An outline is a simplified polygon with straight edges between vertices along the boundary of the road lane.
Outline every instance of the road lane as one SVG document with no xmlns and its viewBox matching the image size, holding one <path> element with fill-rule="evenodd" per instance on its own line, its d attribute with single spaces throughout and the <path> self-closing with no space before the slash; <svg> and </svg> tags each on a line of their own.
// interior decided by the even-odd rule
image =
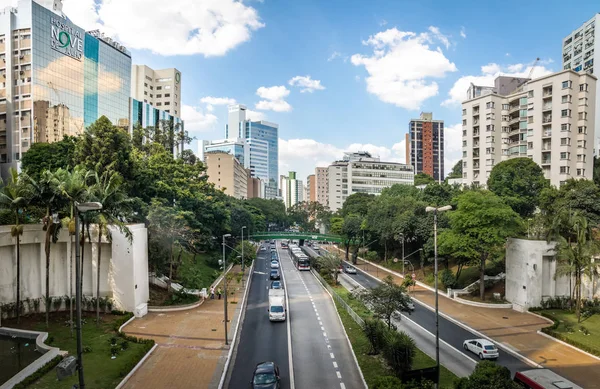
<svg viewBox="0 0 600 389">
<path fill-rule="evenodd" d="M 310 271 L 295 271 L 286 273 L 286 285 L 290 302 L 290 311 L 295 384 L 297 389 L 336 388 L 359 389 L 365 386 L 331 297 L 327 293 Z M 282 264 L 286 269 L 294 266 L 288 251 L 280 248 L 279 254 Z"/>
<path fill-rule="evenodd" d="M 279 366 L 282 388 L 290 388 L 290 376 L 288 356 L 288 334 L 286 322 L 270 322 L 268 318 L 268 295 L 270 263 L 270 251 L 259 251 L 256 261 L 248 298 L 247 305 L 239 342 L 234 353 L 229 383 L 227 387 L 231 389 L 245 388 L 249 386 L 255 366 L 259 363 L 265 361 L 273 361 Z"/>
</svg>

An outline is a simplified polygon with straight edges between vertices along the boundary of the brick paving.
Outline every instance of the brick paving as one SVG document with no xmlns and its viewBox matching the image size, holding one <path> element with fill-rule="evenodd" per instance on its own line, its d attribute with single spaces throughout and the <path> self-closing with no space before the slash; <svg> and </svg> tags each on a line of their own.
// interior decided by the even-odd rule
<svg viewBox="0 0 600 389">
<path fill-rule="evenodd" d="M 144 317 L 133 321 L 122 330 L 128 334 L 143 338 L 153 339 L 159 345 L 152 354 L 128 381 L 124 387 L 129 389 L 168 388 L 217 388 L 229 349 L 224 343 L 224 303 L 215 296 L 215 300 L 207 299 L 198 308 L 174 312 L 150 312 Z M 241 303 L 244 291 L 243 286 L 232 279 L 229 286 L 228 309 L 229 321 L 228 336 L 230 344 L 236 322 L 239 317 Z M 235 266 L 231 271 L 240 272 L 239 266 Z M 248 276 L 247 270 L 243 282 L 244 286 Z M 238 304 L 230 304 L 234 300 Z"/>
<path fill-rule="evenodd" d="M 548 321 L 538 316 L 527 313 L 523 313 L 510 309 L 477 307 L 460 303 L 440 295 L 439 300 L 439 308 L 442 313 L 490 337 L 541 366 L 550 368 L 566 378 L 578 383 L 586 389 L 600 388 L 600 360 L 541 335 L 537 331 L 550 325 Z M 435 304 L 435 293 L 418 285 L 411 289 L 411 295 L 417 300 L 426 304 L 432 308 Z M 384 278 L 388 275 L 392 276 L 396 282 L 401 283 L 403 279 L 390 272 L 380 269 L 376 272 L 375 267 L 359 259 L 356 267 L 380 279 Z"/>
</svg>

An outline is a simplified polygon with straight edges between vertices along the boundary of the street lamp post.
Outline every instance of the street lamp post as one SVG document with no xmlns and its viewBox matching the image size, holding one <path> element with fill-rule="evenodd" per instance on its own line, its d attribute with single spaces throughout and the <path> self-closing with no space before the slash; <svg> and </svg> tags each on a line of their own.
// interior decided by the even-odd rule
<svg viewBox="0 0 600 389">
<path fill-rule="evenodd" d="M 241 266 L 242 270 L 242 274 L 244 271 L 245 264 L 244 251 L 244 229 L 248 228 L 246 226 L 242 226 L 241 231 L 241 250 L 242 262 Z"/>
<path fill-rule="evenodd" d="M 228 345 L 227 326 L 228 319 L 227 304 L 227 283 L 226 276 L 227 272 L 226 255 L 226 251 L 225 238 L 230 237 L 232 234 L 226 234 L 222 236 L 223 254 L 223 263 L 224 273 L 223 277 L 224 291 L 224 329 L 225 345 Z"/>
<path fill-rule="evenodd" d="M 75 221 L 76 259 L 76 328 L 77 352 L 77 361 L 79 384 L 79 389 L 84 389 L 85 387 L 82 353 L 82 315 L 81 302 L 82 298 L 81 281 L 80 244 L 79 239 L 79 212 L 84 213 L 90 211 L 98 210 L 102 209 L 102 204 L 97 202 L 79 203 L 75 201 L 74 214 Z"/>
<path fill-rule="evenodd" d="M 402 242 L 402 273 L 403 277 L 405 276 L 405 272 L 404 261 L 405 257 L 404 252 L 404 247 L 405 243 L 404 239 L 404 235 L 405 234 L 401 233 L 398 235 L 401 236 Z"/>
<path fill-rule="evenodd" d="M 447 211 L 453 208 L 449 205 L 437 208 L 433 207 L 426 207 L 426 212 L 433 212 L 434 216 L 434 267 L 435 289 L 435 305 L 436 327 L 436 374 L 437 378 L 435 387 L 439 389 L 440 371 L 439 344 L 439 316 L 438 293 L 438 269 L 437 246 L 437 216 L 438 212 L 442 212 Z"/>
</svg>

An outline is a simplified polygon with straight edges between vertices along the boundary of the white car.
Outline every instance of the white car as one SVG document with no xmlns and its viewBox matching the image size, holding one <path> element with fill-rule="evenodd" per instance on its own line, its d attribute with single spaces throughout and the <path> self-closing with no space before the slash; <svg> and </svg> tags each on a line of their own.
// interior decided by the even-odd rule
<svg viewBox="0 0 600 389">
<path fill-rule="evenodd" d="M 355 268 L 352 266 L 347 265 L 346 267 L 345 265 L 345 272 L 348 274 L 355 274 L 357 273 L 356 268 Z"/>
<path fill-rule="evenodd" d="M 464 341 L 463 346 L 465 350 L 470 351 L 477 355 L 481 360 L 486 359 L 497 359 L 499 356 L 499 352 L 496 346 L 491 342 L 485 339 L 471 339 Z"/>
<path fill-rule="evenodd" d="M 261 246 L 260 251 L 266 251 L 266 247 L 265 246 Z"/>
<path fill-rule="evenodd" d="M 270 264 L 271 269 L 278 269 L 280 267 L 278 261 L 273 260 L 272 262 L 271 260 L 271 266 Z"/>
</svg>

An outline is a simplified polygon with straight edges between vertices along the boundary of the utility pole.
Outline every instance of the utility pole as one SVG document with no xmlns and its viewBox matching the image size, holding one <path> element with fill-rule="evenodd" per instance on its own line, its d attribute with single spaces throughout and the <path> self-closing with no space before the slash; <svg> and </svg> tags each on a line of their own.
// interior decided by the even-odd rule
<svg viewBox="0 0 600 389">
<path fill-rule="evenodd" d="M 226 277 L 227 273 L 226 252 L 225 238 L 231 236 L 231 234 L 226 234 L 222 236 L 223 256 L 223 262 L 224 272 L 223 276 L 224 294 L 224 329 L 225 345 L 228 345 L 227 322 L 228 322 L 227 299 L 227 282 Z"/>
<path fill-rule="evenodd" d="M 248 228 L 246 226 L 242 226 L 241 231 L 241 250 L 242 262 L 241 266 L 242 272 L 243 274 L 245 266 L 244 249 L 244 229 Z"/>
</svg>

